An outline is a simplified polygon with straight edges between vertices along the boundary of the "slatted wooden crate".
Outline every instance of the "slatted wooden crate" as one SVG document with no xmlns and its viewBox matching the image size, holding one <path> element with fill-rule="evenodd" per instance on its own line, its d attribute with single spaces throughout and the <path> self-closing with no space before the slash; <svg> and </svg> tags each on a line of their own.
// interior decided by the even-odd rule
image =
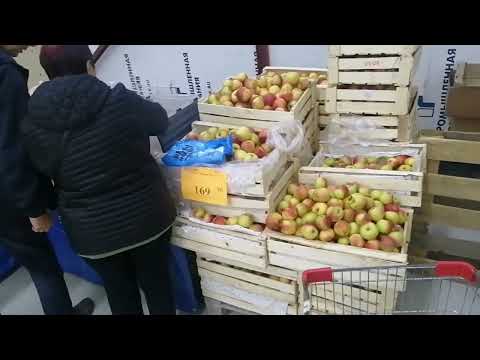
<svg viewBox="0 0 480 360">
<path fill-rule="evenodd" d="M 458 63 L 456 69 L 454 73 L 454 86 L 480 86 L 480 64 L 468 63 L 461 62 L 463 63 Z"/>
<path fill-rule="evenodd" d="M 358 56 L 367 55 L 414 55 L 421 46 L 419 45 L 329 45 L 328 51 L 330 56 L 349 56 L 360 55 Z"/>
<path fill-rule="evenodd" d="M 282 112 L 267 110 L 261 110 L 242 108 L 229 107 L 221 105 L 214 105 L 208 104 L 208 97 L 201 99 L 198 104 L 200 115 L 200 119 L 203 121 L 225 123 L 223 124 L 241 125 L 262 128 L 268 128 L 275 125 L 271 123 L 293 119 L 303 122 L 313 106 L 312 95 L 312 89 L 316 82 L 311 82 L 311 88 L 306 89 L 304 93 L 290 112 Z M 275 67 L 265 67 L 263 73 L 270 71 L 281 73 L 291 71 L 295 71 L 308 74 L 312 72 L 316 72 L 323 76 L 327 75 L 327 69 L 311 68 Z"/>
<path fill-rule="evenodd" d="M 271 188 L 272 184 L 285 168 L 288 160 L 288 154 L 278 152 L 279 156 L 275 166 L 263 167 L 255 176 L 255 184 L 244 189 L 242 193 L 236 192 L 229 190 L 229 194 L 236 195 L 241 195 L 257 197 L 266 197 L 272 189 Z M 226 128 L 231 129 L 238 128 L 242 126 L 207 122 L 203 121 L 199 121 L 192 123 L 193 132 L 198 133 L 198 134 L 206 130 L 210 127 Z"/>
<path fill-rule="evenodd" d="M 207 254 L 197 253 L 197 260 L 198 269 L 201 279 L 202 291 L 204 296 L 249 311 L 259 314 L 272 314 L 265 307 L 261 307 L 257 301 L 245 296 L 245 292 L 249 295 L 259 295 L 264 298 L 277 300 L 288 304 L 287 311 L 287 315 L 297 315 L 299 302 L 298 293 L 299 291 L 296 272 L 270 266 L 263 269 L 247 266 L 237 262 L 211 256 Z M 209 280 L 221 285 L 221 287 L 216 287 L 211 284 L 206 284 Z"/>
<path fill-rule="evenodd" d="M 383 85 L 409 86 L 412 81 L 418 67 L 421 55 L 421 48 L 417 48 L 414 54 L 410 55 L 368 56 L 355 57 L 349 56 L 330 56 L 328 60 L 328 84 L 330 87 L 339 84 Z"/>
<path fill-rule="evenodd" d="M 315 118 L 315 112 L 313 108 L 307 116 L 307 119 L 304 126 L 305 135 L 304 137 L 305 141 L 309 143 L 311 148 L 313 152 L 313 154 L 316 154 L 318 150 L 319 133 L 319 129 Z"/>
<path fill-rule="evenodd" d="M 173 227 L 171 242 L 175 245 L 185 249 L 211 256 L 216 256 L 233 261 L 236 261 L 244 266 L 249 265 L 262 269 L 267 266 L 266 247 L 266 237 L 260 232 L 257 236 L 230 230 L 225 230 L 211 226 L 207 222 L 203 225 L 178 216 Z"/>
<path fill-rule="evenodd" d="M 356 88 L 360 85 L 342 85 L 328 88 L 326 94 L 326 113 L 353 114 L 388 115 L 405 115 L 409 114 L 412 104 L 416 96 L 417 89 L 413 86 L 407 87 L 395 87 L 373 86 L 367 85 L 362 88 Z"/>
<path fill-rule="evenodd" d="M 419 142 L 427 144 L 427 173 L 425 177 L 424 196 L 422 207 L 418 215 L 418 219 L 434 224 L 442 224 L 462 228 L 480 230 L 480 179 L 445 175 L 439 174 L 439 166 L 441 161 L 459 163 L 458 165 L 467 164 L 480 165 L 480 141 L 453 139 L 446 138 L 450 132 L 442 133 L 425 131 L 419 138 Z M 472 138 L 478 139 L 478 133 L 472 133 Z"/>
<path fill-rule="evenodd" d="M 298 164 L 296 160 L 289 161 L 282 167 L 272 183 L 270 190 L 266 196 L 262 197 L 255 197 L 236 195 L 228 195 L 228 204 L 224 206 L 220 205 L 213 205 L 205 203 L 193 201 L 188 201 L 193 207 L 199 207 L 203 208 L 211 214 L 215 215 L 228 217 L 237 216 L 247 213 L 252 215 L 255 222 L 264 223 L 269 210 L 277 199 L 281 190 L 298 169 Z"/>
</svg>

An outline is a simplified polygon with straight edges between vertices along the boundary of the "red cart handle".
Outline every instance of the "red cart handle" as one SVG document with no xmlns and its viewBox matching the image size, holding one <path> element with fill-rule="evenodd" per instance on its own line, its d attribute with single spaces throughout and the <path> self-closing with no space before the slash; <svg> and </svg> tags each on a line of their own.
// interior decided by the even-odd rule
<svg viewBox="0 0 480 360">
<path fill-rule="evenodd" d="M 467 281 L 472 282 L 476 282 L 476 277 L 477 269 L 469 263 L 458 261 L 440 261 L 435 265 L 435 270 L 436 276 L 441 277 L 461 277 Z"/>
<path fill-rule="evenodd" d="M 307 285 L 313 283 L 325 282 L 329 282 L 333 281 L 333 272 L 332 268 L 327 267 L 327 268 L 312 269 L 304 271 L 302 275 L 302 279 L 304 284 Z"/>
</svg>

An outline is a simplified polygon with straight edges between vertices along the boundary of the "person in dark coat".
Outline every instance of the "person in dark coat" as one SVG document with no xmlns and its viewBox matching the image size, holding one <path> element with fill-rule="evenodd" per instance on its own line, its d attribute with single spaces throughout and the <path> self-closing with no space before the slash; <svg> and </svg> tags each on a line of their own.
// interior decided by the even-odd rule
<svg viewBox="0 0 480 360">
<path fill-rule="evenodd" d="M 74 250 L 94 268 L 103 280 L 111 309 L 113 314 L 143 314 L 139 286 L 144 290 L 150 314 L 175 314 L 175 308 L 168 270 L 168 255 L 172 224 L 176 216 L 176 210 L 159 167 L 150 153 L 149 135 L 160 135 L 168 129 L 168 115 L 162 106 L 144 99 L 121 84 L 111 88 L 97 78 L 91 60 L 92 55 L 87 45 L 69 46 L 50 45 L 41 48 L 41 63 L 51 80 L 39 86 L 32 96 L 27 115 L 22 128 L 30 155 L 38 171 L 53 180 L 58 198 L 58 209 Z"/>
<path fill-rule="evenodd" d="M 28 270 L 37 290 L 45 314 L 92 314 L 95 305 L 91 299 L 84 299 L 74 309 L 61 269 L 51 245 L 45 233 L 51 228 L 51 221 L 47 209 L 55 209 L 55 194 L 50 180 L 34 169 L 23 144 L 20 128 L 21 121 L 26 113 L 29 96 L 27 85 L 28 71 L 16 63 L 13 58 L 28 47 L 27 45 L 0 45 L 0 211 L 0 242 L 15 259 Z"/>
</svg>

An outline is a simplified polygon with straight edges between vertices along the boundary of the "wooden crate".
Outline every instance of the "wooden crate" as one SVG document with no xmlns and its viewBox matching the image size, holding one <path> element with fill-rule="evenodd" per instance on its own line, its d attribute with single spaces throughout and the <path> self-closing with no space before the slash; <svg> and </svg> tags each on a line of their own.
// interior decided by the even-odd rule
<svg viewBox="0 0 480 360">
<path fill-rule="evenodd" d="M 384 85 L 409 86 L 411 83 L 417 70 L 421 55 L 421 48 L 418 48 L 416 52 L 412 55 L 396 55 L 377 57 L 379 56 L 345 57 L 329 57 L 328 62 L 328 84 L 330 87 L 339 84 Z"/>
<path fill-rule="evenodd" d="M 282 112 L 267 110 L 261 110 L 242 108 L 229 107 L 221 105 L 214 105 L 208 104 L 208 97 L 201 99 L 198 104 L 200 115 L 200 119 L 203 121 L 253 127 L 262 128 L 268 128 L 274 126 L 275 121 L 276 122 L 294 119 L 303 122 L 313 105 L 312 96 L 312 88 L 317 83 L 311 82 L 311 88 L 306 89 L 304 93 L 290 112 Z M 263 73 L 270 71 L 281 73 L 288 71 L 297 71 L 301 73 L 307 73 L 316 72 L 322 75 L 327 75 L 327 69 L 311 68 L 299 68 L 277 67 L 265 67 Z"/>
<path fill-rule="evenodd" d="M 307 119 L 304 125 L 304 129 L 305 133 L 304 137 L 304 141 L 309 143 L 311 148 L 313 152 L 313 154 L 316 154 L 318 150 L 319 140 L 319 130 L 315 117 L 315 112 L 313 108 L 308 115 Z"/>
<path fill-rule="evenodd" d="M 383 89 L 374 89 L 370 86 L 366 89 L 362 89 L 352 88 L 358 85 L 345 85 L 341 87 L 348 87 L 350 88 L 329 87 L 326 93 L 326 113 L 353 114 L 390 115 L 405 115 L 409 114 L 412 104 L 416 96 L 416 89 L 414 86 L 406 87 L 393 87 L 387 90 Z"/>
<path fill-rule="evenodd" d="M 329 45 L 328 51 L 330 57 L 339 56 L 369 55 L 413 55 L 422 46 L 418 45 Z"/>
<path fill-rule="evenodd" d="M 322 166 L 319 162 L 320 155 L 312 161 L 309 167 L 301 167 L 299 175 L 306 183 L 311 183 L 319 174 L 336 182 L 341 180 L 344 175 L 352 177 L 352 181 L 357 181 L 367 186 L 375 186 L 382 190 L 386 190 L 395 194 L 405 206 L 414 207 L 420 207 L 422 203 L 423 183 L 424 174 L 426 167 L 426 146 L 423 144 L 394 144 L 381 144 L 365 146 L 359 145 L 349 145 L 349 151 L 354 151 L 356 155 L 368 156 L 373 153 L 378 152 L 397 152 L 408 151 L 416 160 L 416 171 L 398 171 L 366 169 L 335 168 Z M 332 151 L 332 145 L 326 142 L 320 142 L 319 153 L 323 155 Z"/>
<path fill-rule="evenodd" d="M 229 194 L 236 195 L 241 195 L 257 197 L 264 197 L 268 195 L 271 190 L 272 184 L 285 168 L 288 160 L 288 155 L 284 153 L 280 152 L 278 161 L 275 167 L 262 168 L 262 171 L 256 174 L 255 184 L 245 189 L 243 193 L 233 192 L 229 190 Z M 241 126 L 207 122 L 203 121 L 199 121 L 192 123 L 193 132 L 200 133 L 210 127 L 229 128 L 229 129 L 242 127 Z"/>
<path fill-rule="evenodd" d="M 480 165 L 480 141 L 453 139 L 446 138 L 451 132 L 442 133 L 438 132 L 423 132 L 418 141 L 427 145 L 427 172 L 425 177 L 424 196 L 422 207 L 418 215 L 418 220 L 422 220 L 428 223 L 441 224 L 462 228 L 480 230 L 480 179 L 443 175 L 438 173 L 440 161 Z M 435 197 L 446 197 L 442 202 L 447 204 L 439 204 Z M 478 137 L 478 133 L 472 133 L 473 138 Z"/>
<path fill-rule="evenodd" d="M 266 237 L 264 234 L 254 235 L 247 234 L 235 231 L 219 229 L 218 227 L 213 227 L 208 224 L 202 225 L 188 220 L 178 216 L 173 227 L 171 242 L 175 245 L 185 249 L 211 256 L 217 256 L 226 259 L 236 261 L 244 266 L 249 265 L 264 269 L 267 265 L 266 248 Z"/>
<path fill-rule="evenodd" d="M 480 86 L 480 64 L 467 63 L 461 62 L 463 63 L 458 63 L 454 73 L 454 85 L 457 86 L 474 86 L 472 87 Z"/>
<path fill-rule="evenodd" d="M 213 205 L 205 203 L 193 201 L 188 202 L 194 207 L 201 207 L 208 211 L 210 214 L 228 217 L 237 216 L 247 213 L 252 215 L 255 222 L 261 223 L 265 223 L 266 218 L 269 210 L 276 201 L 283 187 L 287 184 L 298 169 L 297 161 L 293 160 L 286 163 L 272 183 L 269 193 L 264 197 L 255 197 L 236 195 L 228 195 L 228 204 L 224 206 L 220 205 Z"/>
<path fill-rule="evenodd" d="M 248 267 L 235 265 L 228 261 L 218 258 L 213 259 L 207 255 L 197 254 L 197 262 L 199 274 L 201 278 L 203 296 L 235 306 L 239 308 L 259 314 L 270 314 L 265 308 L 260 307 L 258 303 L 238 294 L 238 290 L 250 294 L 259 295 L 266 298 L 288 303 L 287 315 L 297 315 L 298 311 L 298 289 L 297 276 L 295 272 L 289 272 L 288 276 L 282 275 L 288 271 L 272 267 L 268 267 L 264 269 L 255 269 Z M 230 290 L 208 287 L 207 289 L 206 282 L 210 280 L 220 284 Z M 269 278 L 273 275 L 276 279 Z"/>
</svg>

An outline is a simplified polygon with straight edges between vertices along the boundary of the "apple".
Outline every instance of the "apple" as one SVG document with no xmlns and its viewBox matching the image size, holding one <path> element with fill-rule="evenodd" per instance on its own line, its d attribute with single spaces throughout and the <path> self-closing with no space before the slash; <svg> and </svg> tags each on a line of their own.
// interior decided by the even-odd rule
<svg viewBox="0 0 480 360">
<path fill-rule="evenodd" d="M 282 210 L 282 218 L 285 220 L 294 220 L 296 219 L 298 215 L 296 209 L 293 207 L 289 207 L 287 208 Z"/>
<path fill-rule="evenodd" d="M 334 166 L 336 162 L 335 163 L 335 159 L 331 158 L 326 158 L 328 159 L 324 160 L 324 166 L 331 167 L 333 167 Z"/>
<path fill-rule="evenodd" d="M 248 159 L 247 158 L 248 153 L 243 150 L 239 149 L 241 150 L 235 150 L 234 153 L 234 160 L 240 161 L 244 161 Z"/>
<path fill-rule="evenodd" d="M 348 222 L 350 223 L 354 221 L 355 219 L 356 214 L 355 210 L 351 209 L 344 209 L 344 215 L 343 219 Z"/>
<path fill-rule="evenodd" d="M 349 194 L 353 194 L 358 193 L 359 187 L 360 186 L 356 183 L 347 183 L 346 186 L 348 190 Z"/>
<path fill-rule="evenodd" d="M 189 140 L 198 140 L 199 138 L 198 134 L 197 134 L 193 132 L 189 132 L 191 133 L 187 134 L 186 138 Z"/>
<path fill-rule="evenodd" d="M 224 138 L 228 136 L 229 134 L 229 133 L 228 129 L 222 128 L 224 129 L 219 129 L 219 131 L 217 133 L 216 138 Z"/>
<path fill-rule="evenodd" d="M 287 101 L 285 99 L 277 97 L 274 101 L 273 105 L 273 109 L 281 108 L 285 109 L 287 106 Z"/>
<path fill-rule="evenodd" d="M 380 248 L 380 241 L 376 240 L 371 240 L 367 241 L 367 243 L 363 246 L 366 248 L 374 250 L 379 250 Z"/>
<path fill-rule="evenodd" d="M 305 224 L 302 218 L 298 217 L 295 219 L 296 225 L 297 223 L 297 228 Z"/>
<path fill-rule="evenodd" d="M 403 232 L 397 231 L 395 231 L 390 233 L 389 232 L 388 236 L 393 239 L 397 247 L 399 247 L 403 246 L 404 241 L 404 237 Z"/>
<path fill-rule="evenodd" d="M 380 201 L 378 200 L 374 200 L 374 207 L 379 207 L 383 209 L 384 209 L 385 205 Z"/>
<path fill-rule="evenodd" d="M 277 94 L 277 98 L 280 98 L 284 100 L 287 104 L 287 106 L 289 102 L 293 100 L 293 96 L 291 92 L 287 92 L 283 90 L 282 90 Z"/>
<path fill-rule="evenodd" d="M 207 130 L 208 133 L 210 134 L 211 138 L 215 138 L 218 133 L 219 129 L 215 127 L 209 127 Z"/>
<path fill-rule="evenodd" d="M 212 221 L 212 223 L 219 225 L 224 225 L 226 224 L 226 220 L 225 217 L 221 216 L 215 216 Z"/>
<path fill-rule="evenodd" d="M 293 197 L 292 195 L 288 194 L 284 196 L 283 200 L 289 202 L 290 202 L 290 201 Z"/>
<path fill-rule="evenodd" d="M 380 249 L 384 251 L 389 252 L 394 251 L 392 250 L 396 248 L 396 244 L 395 240 L 388 236 L 384 235 L 380 237 Z"/>
<path fill-rule="evenodd" d="M 262 131 L 259 131 L 258 135 L 260 143 L 263 144 L 267 141 L 268 137 L 268 130 L 264 129 L 260 130 Z"/>
<path fill-rule="evenodd" d="M 411 157 L 410 157 L 405 160 L 404 165 L 408 165 L 412 167 L 413 168 L 416 162 L 415 158 Z"/>
<path fill-rule="evenodd" d="M 298 101 L 302 95 L 303 94 L 303 90 L 296 88 L 295 87 L 292 91 L 292 94 L 293 100 Z"/>
<path fill-rule="evenodd" d="M 293 88 L 294 87 L 298 84 L 300 77 L 299 73 L 297 72 L 287 72 L 285 76 L 285 79 L 288 84 L 289 85 Z"/>
<path fill-rule="evenodd" d="M 289 204 L 290 207 L 296 207 L 299 203 L 300 205 L 300 201 L 297 198 L 293 197 L 294 198 L 290 199 Z"/>
<path fill-rule="evenodd" d="M 380 170 L 385 170 L 389 171 L 393 170 L 393 167 L 389 164 L 387 164 L 382 166 L 381 165 Z"/>
<path fill-rule="evenodd" d="M 327 189 L 329 192 L 330 197 L 334 197 L 334 192 L 336 188 L 337 187 L 333 185 L 329 185 L 328 184 Z"/>
<path fill-rule="evenodd" d="M 348 205 L 348 207 L 354 210 L 358 211 L 362 210 L 366 207 L 367 203 L 366 197 L 358 193 L 353 194 L 347 198 L 346 202 Z"/>
<path fill-rule="evenodd" d="M 210 94 L 207 101 L 209 104 L 218 105 L 219 103 L 219 102 L 215 94 Z"/>
<path fill-rule="evenodd" d="M 260 146 L 255 149 L 255 153 L 259 159 L 264 158 L 267 154 L 265 150 L 262 146 Z"/>
<path fill-rule="evenodd" d="M 318 203 L 314 203 L 314 204 L 311 209 L 311 211 L 317 215 L 325 215 L 328 207 L 327 203 L 319 202 Z"/>
<path fill-rule="evenodd" d="M 382 208 L 378 207 L 372 207 L 368 212 L 368 214 L 373 221 L 377 222 L 384 218 L 385 214 L 384 210 Z"/>
<path fill-rule="evenodd" d="M 237 79 L 233 79 L 232 82 L 231 89 L 235 91 L 236 90 L 237 90 L 242 87 L 242 83 L 241 81 Z"/>
<path fill-rule="evenodd" d="M 245 87 L 249 89 L 254 90 L 257 88 L 258 84 L 257 80 L 255 79 L 251 79 L 249 78 L 245 80 L 243 84 L 244 86 Z"/>
<path fill-rule="evenodd" d="M 278 229 L 273 229 L 272 227 L 272 230 L 279 230 L 279 223 L 281 220 L 282 219 L 280 214 L 278 213 L 273 213 L 269 216 L 271 216 L 271 225 L 274 226 L 272 221 L 275 219 L 277 219 L 278 225 Z M 227 225 L 237 225 L 238 223 L 238 217 L 231 217 L 227 219 L 226 224 Z M 267 219 L 268 221 L 268 217 L 267 216 Z"/>
<path fill-rule="evenodd" d="M 358 192 L 359 193 L 362 195 L 366 196 L 370 196 L 370 191 L 367 187 L 363 186 L 360 186 Z"/>
<path fill-rule="evenodd" d="M 409 156 L 405 155 L 399 155 L 395 157 L 398 161 L 400 165 L 403 165 L 405 161 L 405 160 L 409 158 Z"/>
<path fill-rule="evenodd" d="M 257 96 L 252 100 L 251 105 L 253 109 L 261 110 L 264 109 L 264 105 L 265 106 L 263 98 L 261 96 Z"/>
<path fill-rule="evenodd" d="M 213 138 L 209 132 L 208 131 L 204 131 L 199 134 L 199 140 L 204 141 L 208 141 L 213 140 Z"/>
<path fill-rule="evenodd" d="M 294 196 L 294 197 L 298 199 L 300 201 L 302 201 L 308 197 L 308 190 L 309 190 L 305 185 L 301 184 L 295 189 Z"/>
<path fill-rule="evenodd" d="M 250 99 L 252 96 L 252 90 L 245 87 L 242 87 L 238 89 L 236 95 L 239 101 L 243 103 L 248 103 Z"/>
<path fill-rule="evenodd" d="M 387 204 L 384 206 L 384 210 L 386 211 L 390 211 L 399 212 L 400 210 L 400 206 L 397 204 L 393 204 L 393 203 L 391 204 Z"/>
<path fill-rule="evenodd" d="M 248 228 L 253 224 L 253 219 L 251 215 L 247 214 L 243 214 L 238 217 L 238 225 L 239 225 L 243 227 Z"/>
<path fill-rule="evenodd" d="M 324 230 L 320 231 L 319 236 L 319 240 L 325 242 L 329 242 L 334 240 L 335 236 L 334 230 L 332 229 L 326 229 L 328 230 Z"/>
<path fill-rule="evenodd" d="M 272 111 L 273 109 L 271 106 L 267 105 L 265 105 L 263 110 L 268 110 Z"/>
<path fill-rule="evenodd" d="M 381 219 L 376 223 L 379 233 L 384 234 L 388 234 L 392 231 L 393 227 L 393 223 L 390 221 L 385 219 Z"/>
<path fill-rule="evenodd" d="M 275 74 L 271 76 L 271 83 L 272 85 L 276 85 L 280 86 L 282 83 L 282 79 L 280 75 L 276 73 Z"/>
<path fill-rule="evenodd" d="M 277 85 L 273 85 L 271 86 L 270 86 L 268 90 L 270 94 L 275 95 L 279 93 L 280 91 L 280 87 Z M 272 106 L 273 108 L 273 105 Z"/>
<path fill-rule="evenodd" d="M 319 234 L 319 233 L 316 227 L 312 225 L 307 224 L 302 226 L 302 234 L 305 239 L 309 240 L 313 240 L 317 238 Z"/>
<path fill-rule="evenodd" d="M 290 206 L 288 201 L 282 200 L 279 204 L 277 208 L 278 211 L 280 212 L 289 207 Z"/>
<path fill-rule="evenodd" d="M 381 194 L 379 199 L 384 205 L 389 204 L 393 202 L 393 195 L 385 191 L 384 190 Z"/>
<path fill-rule="evenodd" d="M 327 182 L 324 178 L 320 177 L 318 177 L 315 181 L 314 187 L 317 188 L 326 188 L 327 186 Z"/>
<path fill-rule="evenodd" d="M 309 86 L 309 79 L 306 77 L 300 77 L 298 82 L 297 87 L 298 88 L 302 90 L 306 90 Z"/>
<path fill-rule="evenodd" d="M 357 213 L 356 217 L 355 218 L 355 222 L 360 226 L 364 225 L 371 221 L 371 219 L 369 215 L 364 211 Z"/>
<path fill-rule="evenodd" d="M 398 224 L 404 224 L 407 220 L 408 216 L 406 212 L 402 211 L 399 211 L 398 214 L 399 215 Z"/>
<path fill-rule="evenodd" d="M 201 220 L 203 220 L 203 221 L 208 223 L 212 222 L 212 221 L 214 217 L 214 216 L 208 213 L 205 213 L 205 214 Z"/>
<path fill-rule="evenodd" d="M 238 74 L 233 77 L 232 78 L 232 79 L 241 81 L 243 83 L 248 77 L 249 76 L 245 73 L 243 72 Z"/>
<path fill-rule="evenodd" d="M 251 230 L 258 232 L 263 232 L 264 230 L 264 226 L 262 224 L 256 223 L 257 224 L 253 224 L 248 228 Z"/>
<path fill-rule="evenodd" d="M 267 80 L 266 76 L 263 75 L 258 78 L 257 85 L 262 88 L 268 87 L 267 86 Z"/>
<path fill-rule="evenodd" d="M 374 207 L 375 205 L 375 200 L 373 200 L 373 199 L 369 197 L 365 197 L 366 201 L 366 204 L 365 209 L 368 210 Z"/>
<path fill-rule="evenodd" d="M 198 219 L 202 219 L 204 216 L 206 212 L 206 210 L 202 208 L 196 208 L 194 209 L 193 210 L 193 217 Z"/>
<path fill-rule="evenodd" d="M 313 201 L 318 202 L 328 202 L 330 199 L 330 194 L 327 188 L 320 188 L 318 189 L 311 189 L 308 193 L 309 196 Z"/>
<path fill-rule="evenodd" d="M 258 88 L 257 94 L 261 96 L 262 98 L 267 95 L 269 94 L 268 89 L 264 88 L 260 88 L 259 90 Z"/>
<path fill-rule="evenodd" d="M 235 132 L 236 137 L 242 142 L 251 139 L 252 132 L 251 131 L 248 127 L 239 127 Z"/>
<path fill-rule="evenodd" d="M 303 232 L 302 225 L 304 224 L 298 224 L 298 221 L 296 225 L 297 227 L 297 229 L 294 235 L 298 237 L 302 237 L 303 236 Z"/>
<path fill-rule="evenodd" d="M 365 241 L 360 234 L 352 234 L 349 238 L 350 245 L 357 247 L 364 247 Z"/>
<path fill-rule="evenodd" d="M 400 165 L 397 169 L 399 171 L 412 171 L 412 166 L 403 164 L 404 165 Z"/>
<path fill-rule="evenodd" d="M 241 149 L 248 153 L 252 153 L 255 152 L 255 143 L 251 140 L 246 140 L 241 143 Z"/>
<path fill-rule="evenodd" d="M 393 211 L 386 211 L 385 213 L 385 217 L 388 221 L 389 220 L 395 224 L 399 224 L 400 219 L 398 213 Z"/>
<path fill-rule="evenodd" d="M 332 223 L 329 218 L 325 215 L 320 215 L 316 217 L 315 223 L 316 227 L 321 230 L 324 230 L 331 229 Z"/>
<path fill-rule="evenodd" d="M 336 222 L 334 226 L 334 230 L 336 234 L 340 237 L 345 237 L 349 235 L 349 223 L 343 220 L 339 220 L 341 221 Z"/>
<path fill-rule="evenodd" d="M 337 222 L 343 219 L 344 214 L 344 210 L 341 207 L 335 206 L 331 207 L 329 207 L 326 214 L 332 222 Z"/>
<path fill-rule="evenodd" d="M 288 194 L 293 195 L 294 195 L 295 191 L 298 186 L 298 184 L 292 183 L 291 182 L 288 186 L 287 191 Z"/>
<path fill-rule="evenodd" d="M 360 227 L 357 223 L 353 222 L 352 221 L 349 225 L 349 233 L 352 234 L 359 234 L 360 228 Z"/>
<path fill-rule="evenodd" d="M 273 151 L 274 149 L 272 145 L 265 143 L 260 146 L 266 151 L 267 155 Z"/>
<path fill-rule="evenodd" d="M 335 198 L 343 200 L 344 198 L 348 196 L 348 189 L 345 185 L 341 185 L 335 189 L 334 194 Z"/>
<path fill-rule="evenodd" d="M 303 219 L 304 224 L 311 224 L 309 225 L 315 224 L 315 223 L 317 216 L 318 215 L 312 212 L 308 212 L 308 213 L 304 215 L 302 219 Z"/>
<path fill-rule="evenodd" d="M 398 159 L 396 158 L 389 158 L 387 161 L 388 164 L 391 165 L 392 168 L 395 169 L 399 166 L 401 165 Z"/>
<path fill-rule="evenodd" d="M 273 104 L 276 98 L 275 95 L 268 93 L 268 94 L 263 96 L 264 105 L 272 106 L 273 108 Z"/>
<path fill-rule="evenodd" d="M 338 238 L 337 243 L 343 245 L 350 245 L 350 241 L 348 237 L 340 237 L 342 238 Z"/>
<path fill-rule="evenodd" d="M 377 170 L 381 167 L 377 164 L 368 164 L 367 168 L 370 169 Z"/>
<path fill-rule="evenodd" d="M 302 201 L 303 204 L 307 206 L 307 208 L 312 209 L 315 204 L 315 203 L 312 199 L 308 198 Z M 326 207 L 325 210 L 326 212 Z"/>
<path fill-rule="evenodd" d="M 376 226 L 373 222 L 368 222 L 368 223 L 361 226 L 360 229 L 360 234 L 363 239 L 367 240 L 371 240 L 375 239 L 378 235 L 379 234 L 378 230 Z"/>
<path fill-rule="evenodd" d="M 295 221 L 293 220 L 282 220 L 280 224 L 280 231 L 284 234 L 289 235 L 293 235 L 295 234 L 297 230 L 297 226 Z"/>
<path fill-rule="evenodd" d="M 327 205 L 331 207 L 336 206 L 342 208 L 344 207 L 344 201 L 339 199 L 333 198 L 331 198 L 327 203 Z"/>
</svg>

